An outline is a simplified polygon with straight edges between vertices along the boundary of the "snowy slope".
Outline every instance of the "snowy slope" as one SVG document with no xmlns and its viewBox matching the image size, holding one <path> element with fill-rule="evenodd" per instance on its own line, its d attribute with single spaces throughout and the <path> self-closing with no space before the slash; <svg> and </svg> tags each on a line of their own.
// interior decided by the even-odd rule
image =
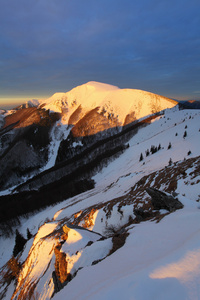
<svg viewBox="0 0 200 300">
<path fill-rule="evenodd" d="M 29 241 L 19 259 L 25 263 L 21 271 L 18 281 L 16 296 L 24 289 L 24 283 L 28 289 L 30 283 L 39 280 L 34 292 L 38 299 L 49 299 L 53 292 L 52 272 L 55 267 L 55 256 L 53 250 L 58 241 L 62 241 L 61 251 L 65 252 L 71 273 L 77 275 L 60 291 L 54 295 L 53 299 L 86 299 L 181 299 L 200 299 L 199 285 L 200 271 L 199 259 L 200 255 L 200 225 L 199 221 L 200 205 L 200 160 L 199 156 L 200 142 L 200 110 L 186 110 L 180 111 L 174 108 L 166 111 L 164 116 L 156 118 L 150 125 L 139 130 L 129 142 L 129 147 L 122 155 L 112 162 L 94 177 L 96 184 L 94 189 L 74 197 L 43 211 L 23 222 L 19 230 L 24 235 L 28 227 L 33 234 L 37 234 L 34 239 Z M 177 192 L 179 201 L 183 202 L 184 208 L 169 214 L 164 210 L 160 212 L 161 219 L 159 223 L 154 211 L 151 212 L 155 218 L 141 222 L 131 223 L 125 227 L 128 234 L 125 244 L 111 255 L 107 256 L 112 247 L 111 237 L 99 242 L 95 232 L 105 235 L 105 229 L 112 225 L 121 228 L 129 222 L 131 216 L 134 222 L 136 218 L 133 211 L 134 207 L 149 207 L 149 198 L 145 191 L 146 186 L 158 188 L 168 193 Z M 63 240 L 63 227 L 68 221 L 89 229 L 93 237 L 87 237 L 90 232 L 72 228 L 67 241 Z M 5 247 L 12 240 L 1 238 L 1 266 L 8 260 L 12 253 L 12 248 Z M 161 144 L 161 149 L 155 153 L 146 156 L 146 150 Z M 5 299 L 10 299 L 15 287 L 10 284 Z M 46 218 L 50 219 L 38 231 L 37 227 L 44 223 Z M 92 240 L 93 245 L 85 247 L 87 242 Z M 141 152 L 145 158 L 140 161 Z M 93 261 L 100 261 L 92 265 Z M 169 167 L 170 158 L 172 162 Z"/>
<path fill-rule="evenodd" d="M 110 183 L 125 175 L 133 172 L 134 178 L 136 177 L 135 173 L 138 173 L 137 178 L 141 178 L 144 174 L 148 174 L 153 171 L 160 169 L 166 166 L 171 158 L 173 162 L 174 162 L 188 158 L 188 152 L 191 151 L 191 156 L 195 157 L 199 155 L 200 135 L 199 128 L 200 130 L 200 119 L 199 110 L 190 111 L 190 110 L 179 111 L 175 108 L 165 112 L 165 115 L 157 119 L 148 126 L 139 130 L 139 131 L 129 142 L 130 147 L 127 149 L 125 153 L 121 155 L 119 159 L 112 162 L 101 174 L 97 174 L 94 178 L 98 185 Z M 157 145 L 161 144 L 161 150 L 153 155 L 146 157 L 145 152 L 148 148 L 150 151 L 151 145 L 159 146 Z M 140 163 L 138 163 L 141 154 L 142 152 L 145 160 Z M 183 138 L 185 130 L 187 132 L 187 136 Z M 173 146 L 168 150 L 169 143 Z"/>
<path fill-rule="evenodd" d="M 200 227 L 199 223 L 200 205 L 195 201 L 200 200 L 200 171 L 198 177 L 186 180 L 180 179 L 176 190 L 179 194 L 179 199 L 184 205 L 184 209 L 167 216 L 159 223 L 153 222 L 145 222 L 130 227 L 129 236 L 124 246 L 111 256 L 97 265 L 80 271 L 76 278 L 70 282 L 66 288 L 54 297 L 62 300 L 66 292 L 72 299 L 120 299 L 124 298 L 129 299 L 200 299 L 199 285 L 200 281 L 200 266 L 199 262 L 200 252 Z M 187 158 L 187 153 L 191 148 L 192 156 L 198 156 L 200 147 L 199 130 L 200 112 L 178 111 L 174 113 L 169 112 L 164 118 L 157 120 L 149 126 L 141 131 L 130 142 L 131 147 L 123 155 L 108 166 L 102 173 L 97 175 L 95 179 L 101 187 L 114 183 L 107 193 L 98 193 L 98 200 L 106 201 L 116 195 L 120 196 L 129 189 L 131 185 L 145 174 L 164 167 L 171 157 L 174 162 Z M 146 159 L 144 165 L 138 162 L 140 153 L 152 145 L 160 144 L 166 148 Z M 173 149 L 166 150 L 170 141 Z M 184 140 L 183 135 L 186 129 L 188 134 Z M 188 169 L 188 176 L 193 170 Z M 130 172 L 130 176 L 124 176 Z M 178 132 L 179 138 L 175 134 Z"/>
<path fill-rule="evenodd" d="M 130 235 L 127 239 L 125 246 L 112 255 L 108 257 L 98 265 L 80 271 L 78 275 L 68 284 L 66 288 L 56 295 L 54 299 L 64 299 L 66 293 L 70 299 L 107 299 L 137 299 L 141 300 L 148 299 L 181 299 L 199 300 L 200 292 L 199 288 L 200 278 L 200 265 L 199 261 L 200 255 L 200 239 L 199 211 L 198 206 L 191 208 L 189 199 L 184 204 L 189 206 L 180 211 L 165 217 L 160 223 L 150 222 L 145 222 L 140 224 L 129 230 Z"/>
</svg>

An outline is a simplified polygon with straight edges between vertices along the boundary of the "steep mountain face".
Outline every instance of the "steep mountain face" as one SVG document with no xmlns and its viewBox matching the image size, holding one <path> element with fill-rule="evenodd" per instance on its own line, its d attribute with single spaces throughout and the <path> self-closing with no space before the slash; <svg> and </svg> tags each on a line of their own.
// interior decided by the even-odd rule
<svg viewBox="0 0 200 300">
<path fill-rule="evenodd" d="M 157 116 L 146 126 L 138 127 L 133 136 L 129 137 L 129 146 L 120 156 L 111 161 L 92 177 L 95 183 L 93 188 L 46 209 L 28 218 L 22 218 L 18 230 L 25 238 L 28 227 L 32 235 L 28 234 L 26 243 L 22 245 L 14 237 L 0 238 L 1 253 L 0 297 L 7 299 L 66 299 L 122 299 L 125 294 L 127 299 L 155 299 L 155 295 L 160 299 L 198 299 L 200 271 L 199 265 L 200 241 L 199 205 L 200 197 L 200 145 L 199 110 L 180 110 L 172 108 Z M 16 247 L 18 251 L 14 258 L 10 244 Z M 41 190 L 34 193 L 39 197 Z M 47 176 L 55 174 L 46 172 Z M 27 193 L 27 200 L 31 195 Z"/>
<path fill-rule="evenodd" d="M 34 174 L 38 173 L 39 169 L 45 164 L 48 158 L 48 152 L 50 140 L 50 131 L 52 127 L 59 118 L 59 114 L 51 113 L 41 109 L 35 108 L 27 108 L 18 110 L 14 113 L 9 115 L 4 118 L 4 124 L 0 131 L 0 162 L 1 166 L 0 173 L 0 181 L 1 189 L 4 189 L 20 183 L 23 179 Z"/>
<path fill-rule="evenodd" d="M 82 164 L 82 160 L 85 156 L 85 163 L 89 162 L 87 153 L 92 146 L 94 152 L 100 145 L 95 146 L 100 140 L 104 145 L 106 139 L 117 135 L 143 118 L 159 113 L 165 109 L 173 107 L 178 103 L 174 101 L 158 95 L 138 90 L 132 90 L 128 89 L 122 90 L 114 86 L 95 82 L 90 82 L 65 93 L 57 93 L 48 99 L 44 100 L 29 102 L 19 107 L 8 115 L 4 114 L 3 120 L 4 124 L 0 131 L 0 163 L 4 166 L 0 172 L 0 182 L 1 190 L 14 186 L 26 181 L 36 175 L 57 165 L 56 169 L 59 169 L 59 164 L 74 159 L 79 155 L 80 162 L 78 165 Z M 110 143 L 100 151 L 97 151 L 99 157 L 108 156 L 116 153 L 116 143 L 113 143 L 113 147 Z M 123 150 L 124 140 L 120 144 L 117 141 L 119 151 Z M 57 175 L 59 179 L 63 177 L 63 173 L 59 171 Z M 42 184 L 47 184 L 51 182 L 44 180 Z M 32 184 L 36 189 L 40 186 Z M 92 154 L 92 160 L 97 159 Z M 74 167 L 70 168 L 71 171 L 75 171 Z M 7 175 L 4 176 L 6 170 Z M 110 152 L 108 155 L 108 148 Z"/>
</svg>

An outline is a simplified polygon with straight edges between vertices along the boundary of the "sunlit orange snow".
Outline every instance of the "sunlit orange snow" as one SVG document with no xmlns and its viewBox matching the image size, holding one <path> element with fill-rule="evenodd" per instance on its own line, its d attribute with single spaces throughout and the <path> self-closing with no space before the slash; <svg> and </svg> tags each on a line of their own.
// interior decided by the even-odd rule
<svg viewBox="0 0 200 300">
<path fill-rule="evenodd" d="M 150 278 L 159 279 L 167 278 L 168 277 L 172 277 L 177 278 L 180 282 L 185 283 L 189 281 L 191 281 L 199 275 L 200 271 L 200 249 L 198 249 L 194 251 L 189 251 L 182 259 L 177 262 L 175 262 L 159 268 L 155 270 L 150 274 Z M 199 280 L 200 282 L 200 277 Z"/>
</svg>

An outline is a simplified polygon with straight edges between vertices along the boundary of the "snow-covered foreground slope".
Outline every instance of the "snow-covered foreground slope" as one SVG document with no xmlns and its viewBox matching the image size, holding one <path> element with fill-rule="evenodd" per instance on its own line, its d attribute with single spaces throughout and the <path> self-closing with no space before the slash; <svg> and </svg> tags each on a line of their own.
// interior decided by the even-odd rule
<svg viewBox="0 0 200 300">
<path fill-rule="evenodd" d="M 142 299 L 200 299 L 200 266 L 199 262 L 200 254 L 200 153 L 200 110 L 189 110 L 179 111 L 175 109 L 165 111 L 165 115 L 156 119 L 149 125 L 139 130 L 129 142 L 129 148 L 94 177 L 96 184 L 94 189 L 81 194 L 43 211 L 28 220 L 24 220 L 19 230 L 25 237 L 27 227 L 36 236 L 28 241 L 23 251 L 19 255 L 19 262 L 24 263 L 21 267 L 16 283 L 12 281 L 5 294 L 5 299 L 18 299 L 27 299 L 27 293 L 31 291 L 33 299 L 49 299 L 53 295 L 53 299 Z M 169 194 L 173 193 L 185 207 L 170 213 L 166 210 L 155 211 L 146 192 L 146 187 L 153 187 Z M 11 257 L 14 241 L 10 239 L 0 239 L 1 267 Z M 64 280 L 61 291 L 55 282 L 55 272 Z M 151 146 L 160 148 L 157 152 L 146 155 Z M 72 277 L 71 281 L 67 280 L 69 272 Z M 6 288 L 0 284 L 1 292 Z M 139 160 L 142 152 L 144 160 Z M 90 230 L 81 229 L 79 225 Z M 64 265 L 64 270 L 59 266 Z M 12 248 L 8 247 L 11 242 Z"/>
<path fill-rule="evenodd" d="M 116 252 L 97 265 L 81 270 L 75 278 L 68 284 L 66 288 L 55 296 L 55 299 L 64 299 L 66 294 L 71 299 L 123 299 L 137 299 L 141 300 L 150 299 L 181 299 L 199 299 L 200 295 L 200 265 L 199 261 L 200 257 L 200 230 L 199 215 L 200 213 L 198 205 L 190 206 L 190 200 L 184 202 L 185 208 L 165 217 L 161 222 L 146 222 L 130 227 L 129 231 L 129 235 L 124 246 Z"/>
</svg>

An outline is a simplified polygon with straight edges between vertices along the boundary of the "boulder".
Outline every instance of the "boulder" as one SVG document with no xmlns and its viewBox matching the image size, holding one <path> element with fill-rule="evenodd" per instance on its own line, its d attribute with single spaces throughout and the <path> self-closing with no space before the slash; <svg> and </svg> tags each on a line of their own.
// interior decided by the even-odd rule
<svg viewBox="0 0 200 300">
<path fill-rule="evenodd" d="M 175 198 L 171 195 L 169 195 L 157 189 L 153 188 L 146 188 L 147 193 L 151 196 L 151 201 L 154 208 L 154 209 L 158 210 L 161 209 L 165 209 L 171 212 L 172 211 L 183 208 L 183 204 L 176 198 Z"/>
</svg>

